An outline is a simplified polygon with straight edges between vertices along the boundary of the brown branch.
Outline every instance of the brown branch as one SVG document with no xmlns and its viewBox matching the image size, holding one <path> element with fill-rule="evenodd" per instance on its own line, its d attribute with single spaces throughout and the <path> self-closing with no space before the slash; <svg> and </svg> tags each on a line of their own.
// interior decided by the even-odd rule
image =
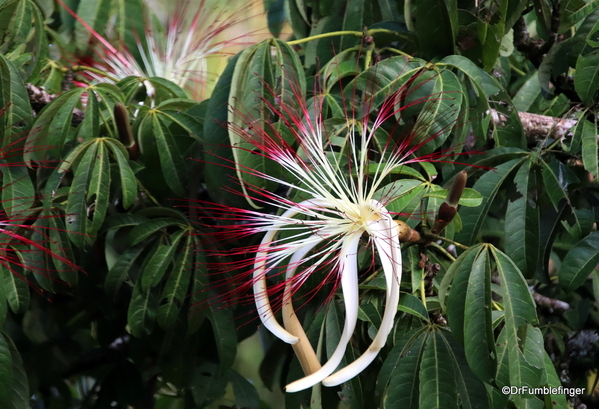
<svg viewBox="0 0 599 409">
<path fill-rule="evenodd" d="M 533 290 L 531 292 L 534 300 L 537 306 L 539 306 L 554 310 L 562 311 L 566 311 L 570 309 L 570 305 L 566 302 L 548 297 L 540 294 Z"/>
<path fill-rule="evenodd" d="M 564 139 L 578 122 L 578 119 L 561 118 L 523 112 L 519 112 L 518 114 L 523 127 L 524 133 L 528 142 L 531 143 L 547 138 Z M 507 119 L 503 114 L 495 110 L 491 110 L 491 114 L 492 120 L 495 125 L 501 126 Z"/>
<path fill-rule="evenodd" d="M 55 99 L 58 95 L 54 94 L 50 94 L 42 87 L 38 87 L 32 84 L 28 83 L 24 85 L 28 93 L 29 100 L 32 108 L 36 115 L 47 105 Z M 77 126 L 82 123 L 85 115 L 84 111 L 74 107 L 71 122 L 71 126 Z"/>
</svg>

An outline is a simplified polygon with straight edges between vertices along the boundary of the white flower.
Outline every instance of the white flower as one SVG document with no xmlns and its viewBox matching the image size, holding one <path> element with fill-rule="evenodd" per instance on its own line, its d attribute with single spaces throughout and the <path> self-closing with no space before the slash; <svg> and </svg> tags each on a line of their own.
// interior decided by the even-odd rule
<svg viewBox="0 0 599 409">
<path fill-rule="evenodd" d="M 440 160 L 444 153 L 415 158 L 413 152 L 437 135 L 418 135 L 418 124 L 402 135 L 388 138 L 381 150 L 380 132 L 376 144 L 377 132 L 381 125 L 403 109 L 402 104 L 407 94 L 419 85 L 415 83 L 416 75 L 383 103 L 376 118 L 371 122 L 372 101 L 366 98 L 358 115 L 353 108 L 347 113 L 345 126 L 335 127 L 336 136 L 347 137 L 346 152 L 336 152 L 331 143 L 332 129 L 325 128 L 320 95 L 314 98 L 314 106 L 308 107 L 301 92 L 295 90 L 295 102 L 286 102 L 274 97 L 275 104 L 265 101 L 274 116 L 280 119 L 293 137 L 295 149 L 276 126 L 249 121 L 241 126 L 230 124 L 244 140 L 251 143 L 253 152 L 278 163 L 287 173 L 288 177 L 279 177 L 244 168 L 245 173 L 265 179 L 287 188 L 290 192 L 289 197 L 303 197 L 296 202 L 255 187 L 247 186 L 245 191 L 255 193 L 251 200 L 267 203 L 280 209 L 279 214 L 264 214 L 253 210 L 227 209 L 228 219 L 240 222 L 228 228 L 227 234 L 231 237 L 263 232 L 264 237 L 258 246 L 236 250 L 237 254 L 254 252 L 251 284 L 259 316 L 265 327 L 284 342 L 291 344 L 301 343 L 302 347 L 297 354 L 315 355 L 301 327 L 285 328 L 276 320 L 273 309 L 283 308 L 284 322 L 296 317 L 291 303 L 294 293 L 314 272 L 325 273 L 324 281 L 340 283 L 345 307 L 345 323 L 339 343 L 327 362 L 322 365 L 301 365 L 308 375 L 286 386 L 287 393 L 301 391 L 321 382 L 326 386 L 338 385 L 356 376 L 374 360 L 384 345 L 393 326 L 399 300 L 402 265 L 399 230 L 393 216 L 384 206 L 395 198 L 380 192 L 383 185 L 389 183 L 388 176 L 399 167 L 412 162 Z M 358 253 L 367 241 L 378 258 L 386 279 L 386 303 L 381 324 L 371 345 L 358 359 L 337 371 L 356 326 L 359 306 L 358 275 Z M 283 270 L 286 278 L 273 289 L 282 295 L 273 297 L 265 279 Z"/>
</svg>

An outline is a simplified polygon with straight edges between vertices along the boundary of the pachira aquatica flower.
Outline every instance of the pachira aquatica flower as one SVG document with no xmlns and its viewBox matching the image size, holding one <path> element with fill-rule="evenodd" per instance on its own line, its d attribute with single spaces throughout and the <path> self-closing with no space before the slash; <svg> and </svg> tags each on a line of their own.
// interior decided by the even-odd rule
<svg viewBox="0 0 599 409">
<path fill-rule="evenodd" d="M 143 0 L 139 3 L 143 8 L 142 15 L 129 16 L 125 28 L 131 35 L 114 32 L 102 35 L 87 22 L 73 11 L 61 0 L 56 1 L 77 20 L 93 37 L 95 44 L 94 55 L 84 58 L 79 62 L 92 68 L 88 73 L 91 78 L 103 82 L 109 81 L 116 82 L 132 76 L 145 79 L 143 83 L 150 98 L 154 98 L 155 88 L 147 78 L 157 77 L 173 82 L 187 92 L 189 96 L 197 100 L 205 99 L 210 93 L 209 81 L 216 79 L 217 63 L 209 64 L 210 59 L 230 56 L 246 45 L 252 42 L 251 36 L 257 33 L 241 34 L 249 31 L 245 24 L 253 17 L 256 2 L 243 2 L 220 4 L 207 0 L 199 0 L 195 2 L 187 0 L 175 0 L 169 7 L 173 11 L 166 13 L 165 22 L 161 21 L 159 13 L 154 12 L 155 4 L 150 0 Z M 134 43 L 127 41 L 128 37 L 134 38 Z M 135 20 L 144 24 L 134 24 Z"/>
<path fill-rule="evenodd" d="M 245 272 L 236 276 L 240 284 L 235 291 L 252 288 L 258 315 L 264 326 L 278 338 L 293 345 L 306 376 L 287 385 L 286 392 L 297 392 L 321 383 L 326 386 L 338 385 L 358 375 L 377 357 L 393 327 L 399 301 L 402 275 L 402 242 L 407 237 L 387 205 L 397 198 L 397 191 L 384 187 L 397 178 L 399 168 L 418 162 L 446 161 L 449 155 L 455 155 L 454 150 L 439 150 L 419 155 L 429 143 L 454 125 L 446 119 L 456 113 L 439 112 L 442 126 L 430 126 L 437 119 L 430 111 L 438 99 L 453 100 L 452 94 L 419 95 L 434 75 L 423 69 L 399 83 L 390 85 L 382 103 L 375 104 L 376 88 L 359 90 L 356 85 L 348 92 L 342 90 L 336 100 L 344 118 L 325 119 L 326 112 L 332 112 L 329 96 L 316 89 L 308 100 L 299 85 L 292 85 L 293 98 L 281 98 L 272 90 L 272 97 L 262 99 L 272 120 L 254 121 L 250 113 L 233 112 L 237 119 L 228 125 L 245 143 L 235 149 L 244 149 L 280 166 L 280 172 L 263 172 L 237 164 L 237 168 L 245 175 L 264 180 L 278 187 L 275 193 L 242 180 L 243 193 L 252 203 L 276 210 L 269 213 L 220 206 L 216 208 L 225 220 L 223 235 L 232 238 L 263 233 L 262 241 L 256 246 L 233 249 L 228 255 L 251 255 L 251 261 L 243 260 Z M 332 296 L 340 286 L 345 310 L 345 322 L 339 343 L 326 362 L 320 364 L 293 309 L 294 294 L 314 275 L 318 275 L 316 288 L 307 292 L 312 296 L 328 283 L 332 284 Z M 386 301 L 380 326 L 368 349 L 354 361 L 338 370 L 357 323 L 360 300 L 359 283 L 359 255 L 369 250 L 370 270 L 380 268 L 386 279 Z M 404 116 L 410 111 L 418 113 L 418 121 Z M 279 322 L 274 314 L 281 309 L 284 325 Z"/>
</svg>

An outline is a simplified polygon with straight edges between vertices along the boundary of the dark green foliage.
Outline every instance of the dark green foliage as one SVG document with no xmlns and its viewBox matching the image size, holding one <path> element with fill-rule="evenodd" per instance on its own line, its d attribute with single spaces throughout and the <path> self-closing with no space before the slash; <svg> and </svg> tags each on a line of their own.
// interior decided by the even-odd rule
<svg viewBox="0 0 599 409">
<path fill-rule="evenodd" d="M 216 236 L 238 221 L 226 213 L 229 205 L 267 214 L 276 214 L 275 198 L 287 196 L 287 187 L 258 176 L 259 172 L 300 187 L 303 183 L 257 149 L 242 131 L 252 125 L 264 130 L 256 139 L 278 132 L 298 157 L 306 153 L 287 128 L 288 112 L 276 110 L 306 101 L 305 118 L 321 114 L 326 130 L 327 158 L 352 175 L 348 159 L 348 128 L 347 113 L 364 112 L 374 119 L 389 96 L 404 84 L 411 93 L 375 133 L 369 177 L 380 171 L 387 143 L 400 144 L 407 135 L 425 142 L 412 157 L 445 152 L 444 160 L 413 163 L 397 168 L 376 188 L 373 199 L 393 198 L 385 207 L 421 235 L 420 242 L 404 243 L 400 306 L 388 343 L 363 373 L 334 389 L 321 386 L 285 396 L 285 408 L 374 408 L 471 409 L 599 407 L 599 388 L 574 398 L 558 394 L 502 394 L 502 386 L 597 388 L 597 360 L 590 364 L 571 350 L 577 335 L 588 334 L 584 354 L 597 357 L 599 349 L 599 163 L 598 156 L 599 74 L 599 1 L 317 0 L 268 0 L 265 8 L 273 38 L 250 45 L 229 60 L 207 101 L 193 101 L 185 90 L 165 78 L 114 75 L 85 69 L 99 36 L 109 32 L 129 48 L 131 61 L 141 63 L 138 45 L 150 49 L 145 34 L 146 2 L 135 0 L 0 0 L 0 171 L 1 175 L 0 272 L 0 408 L 50 407 L 221 408 L 278 409 L 278 402 L 267 393 L 303 376 L 291 349 L 266 331 L 259 331 L 260 345 L 248 353 L 242 341 L 257 331 L 259 321 L 248 294 L 240 294 L 238 278 L 252 269 L 251 255 L 238 250 L 259 243 L 258 235 Z M 380 264 L 365 239 L 360 252 L 361 293 L 358 325 L 340 366 L 350 364 L 368 348 L 380 325 L 385 305 L 385 282 Z M 340 341 L 344 323 L 343 299 L 326 285 L 316 297 L 304 297 L 298 313 L 313 347 L 324 361 Z M 458 203 L 458 214 L 438 236 L 429 231 L 456 175 L 465 169 L 469 181 Z M 258 361 L 266 354 L 258 376 L 251 380 L 239 363 L 249 355 Z M 320 271 L 307 279 L 300 295 L 320 285 Z M 294 33 L 288 42 L 278 38 L 288 22 Z M 272 195 L 267 202 L 258 199 L 260 190 Z M 64 6 L 79 14 L 75 19 Z"/>
</svg>

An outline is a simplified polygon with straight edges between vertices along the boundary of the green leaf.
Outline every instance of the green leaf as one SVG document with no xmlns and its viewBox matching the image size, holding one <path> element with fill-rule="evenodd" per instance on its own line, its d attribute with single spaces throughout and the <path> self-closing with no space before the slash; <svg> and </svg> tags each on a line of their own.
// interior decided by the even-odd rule
<svg viewBox="0 0 599 409">
<path fill-rule="evenodd" d="M 210 362 L 204 362 L 199 366 L 194 369 L 191 377 L 190 388 L 193 399 L 197 407 L 205 407 L 210 404 L 213 400 L 224 395 L 227 384 L 227 378 L 219 376 L 220 374 L 219 366 Z"/>
<path fill-rule="evenodd" d="M 129 275 L 139 257 L 145 248 L 144 246 L 138 245 L 127 248 L 118 258 L 107 274 L 105 279 L 104 286 L 107 295 L 114 298 L 118 290 L 122 284 Z"/>
<path fill-rule="evenodd" d="M 416 3 L 416 29 L 420 46 L 423 53 L 429 58 L 454 54 L 454 47 L 458 26 L 458 21 L 457 2 L 452 0 L 424 0 Z"/>
<path fill-rule="evenodd" d="M 24 166 L 11 166 L 11 164 L 7 164 L 1 168 L 3 181 L 2 194 L 2 205 L 6 214 L 10 217 L 33 206 L 35 199 L 35 193 L 32 181 L 29 175 L 28 168 Z"/>
<path fill-rule="evenodd" d="M 173 325 L 187 294 L 187 291 L 190 281 L 193 251 L 192 242 L 192 238 L 188 235 L 185 246 L 180 253 L 175 262 L 173 268 L 170 272 L 161 296 L 160 304 L 158 308 L 157 317 L 158 324 L 163 328 L 167 328 Z"/>
<path fill-rule="evenodd" d="M 228 103 L 231 86 L 231 81 L 238 61 L 241 54 L 237 54 L 230 61 L 218 80 L 208 104 L 204 125 L 204 137 L 205 143 L 204 154 L 206 183 L 212 199 L 218 202 L 225 202 L 232 205 L 242 206 L 247 202 L 235 194 L 226 191 L 226 187 L 236 189 L 232 180 L 236 172 L 230 169 L 230 162 L 233 158 L 230 143 L 225 145 L 222 141 L 227 141 L 229 137 L 227 127 L 223 126 L 228 120 Z"/>
<path fill-rule="evenodd" d="M 210 314 L 208 317 L 211 323 L 218 351 L 220 362 L 220 368 L 224 371 L 230 368 L 234 363 L 237 352 L 237 336 L 232 311 L 227 308 L 223 308 L 216 306 L 210 305 Z"/>
<path fill-rule="evenodd" d="M 206 287 L 208 284 L 208 278 L 206 268 L 206 259 L 203 250 L 200 246 L 199 240 L 196 238 L 194 245 L 195 247 L 195 260 L 192 280 L 190 298 L 190 305 L 188 313 L 188 333 L 193 333 L 198 330 L 203 322 L 206 315 L 205 306 L 206 299 L 207 297 L 205 291 Z"/>
<path fill-rule="evenodd" d="M 419 407 L 424 408 L 440 408 L 446 409 L 457 408 L 457 393 L 453 369 L 449 351 L 441 335 L 438 331 L 432 331 L 429 336 L 423 353 L 420 372 Z"/>
<path fill-rule="evenodd" d="M 324 341 L 326 349 L 326 355 L 330 358 L 339 343 L 343 329 L 344 316 L 337 306 L 336 302 L 331 302 L 327 309 L 325 323 L 325 337 Z M 341 393 L 343 397 L 343 401 L 345 405 L 352 409 L 358 409 L 363 407 L 362 402 L 362 391 L 361 382 L 359 377 L 354 377 L 345 383 Z M 346 366 L 349 362 L 353 362 L 357 357 L 352 345 L 348 344 L 343 358 L 340 363 L 340 367 Z"/>
<path fill-rule="evenodd" d="M 60 279 L 66 283 L 74 285 L 77 284 L 79 272 L 75 270 L 73 265 L 67 261 L 75 259 L 68 238 L 60 213 L 52 213 L 48 218 L 50 244 L 51 258 Z"/>
<path fill-rule="evenodd" d="M 130 231 L 128 241 L 131 246 L 135 245 L 141 242 L 152 235 L 156 232 L 170 226 L 177 226 L 181 224 L 181 221 L 176 219 L 170 218 L 156 218 L 143 223 L 136 226 Z"/>
<path fill-rule="evenodd" d="M 469 367 L 461 345 L 455 341 L 451 333 L 443 331 L 438 331 L 447 347 L 453 365 L 455 380 L 462 407 L 465 409 L 484 409 L 488 408 L 488 403 L 487 396 L 485 392 L 485 386 Z"/>
<path fill-rule="evenodd" d="M 463 221 L 463 227 L 461 231 L 456 234 L 455 240 L 466 245 L 471 245 L 477 238 L 483 223 L 497 193 L 503 182 L 515 168 L 521 163 L 521 159 L 513 159 L 499 166 L 493 170 L 487 172 L 474 184 L 473 189 L 480 193 L 483 197 L 483 201 L 481 206 L 469 208 L 463 206 L 458 213 Z"/>
<path fill-rule="evenodd" d="M 110 174 L 108 154 L 108 149 L 102 139 L 98 143 L 95 159 L 86 197 L 86 202 L 88 205 L 88 209 L 92 209 L 93 213 L 91 217 L 91 224 L 87 230 L 88 234 L 94 236 L 100 229 L 104 220 L 108 206 L 110 190 Z"/>
<path fill-rule="evenodd" d="M 493 332 L 491 308 L 491 271 L 486 249 L 481 251 L 473 262 L 466 293 L 464 316 L 464 344 L 465 354 L 472 371 L 482 380 L 488 383 L 492 383 L 496 371 L 495 350 L 495 342 Z"/>
<path fill-rule="evenodd" d="M 450 266 L 443 278 L 439 287 L 439 291 L 438 295 L 440 304 L 443 309 L 448 312 L 449 316 L 453 315 L 457 318 L 463 320 L 464 310 L 464 304 L 467 290 L 466 285 L 475 258 L 481 249 L 479 244 L 468 249 L 459 256 Z M 454 299 L 458 304 L 453 304 L 451 309 L 456 313 L 450 313 L 449 300 L 446 304 L 447 293 L 450 285 L 452 285 L 452 292 L 455 292 L 455 297 L 449 297 Z M 463 328 L 463 321 L 455 328 L 451 327 L 454 335 L 459 328 Z M 464 336 L 459 336 L 456 338 L 462 342 Z"/>
<path fill-rule="evenodd" d="M 550 32 L 551 28 L 552 8 L 548 0 L 534 0 L 534 4 L 536 16 L 538 21 L 545 32 Z"/>
<path fill-rule="evenodd" d="M 124 146 L 118 141 L 107 138 L 105 142 L 111 150 L 116 161 L 119 169 L 123 202 L 123 207 L 126 209 L 130 208 L 134 203 L 137 198 L 137 184 L 135 175 L 127 159 L 128 154 Z"/>
<path fill-rule="evenodd" d="M 12 393 L 13 375 L 12 371 L 13 365 L 11 353 L 9 345 L 4 335 L 0 332 L 0 409 L 7 409 L 11 408 Z"/>
<path fill-rule="evenodd" d="M 230 368 L 227 373 L 227 377 L 233 388 L 233 392 L 235 399 L 235 406 L 241 408 L 256 409 L 260 409 L 260 398 L 256 389 L 248 380 Z"/>
<path fill-rule="evenodd" d="M 373 199 L 378 200 L 382 200 L 390 198 L 393 199 L 386 204 L 386 208 L 390 211 L 396 213 L 407 213 L 406 208 L 411 202 L 417 201 L 419 202 L 427 186 L 420 180 L 402 179 L 393 182 L 376 191 L 373 196 Z"/>
<path fill-rule="evenodd" d="M 417 407 L 418 403 L 418 397 L 420 365 L 427 337 L 427 333 L 421 330 L 414 330 L 402 337 L 399 341 L 392 349 L 384 362 L 378 375 L 375 394 L 380 400 L 380 407 L 386 409 L 402 407 L 408 408 Z"/>
<path fill-rule="evenodd" d="M 506 324 L 510 323 L 516 328 L 529 323 L 534 325 L 537 321 L 535 304 L 533 300 L 526 281 L 513 261 L 503 253 L 495 248 L 491 247 L 492 254 L 497 264 L 497 272 L 502 290 L 502 294 L 506 319 Z"/>
<path fill-rule="evenodd" d="M 463 206 L 470 207 L 475 207 L 479 206 L 483 202 L 483 198 L 480 193 L 473 189 L 469 188 L 465 188 L 459 200 L 458 204 Z M 426 193 L 423 197 L 432 197 L 440 199 L 446 199 L 450 189 L 440 189 L 438 190 L 432 190 Z"/>
<path fill-rule="evenodd" d="M 144 266 L 141 277 L 142 287 L 144 291 L 150 287 L 154 287 L 158 285 L 162 279 L 167 269 L 171 263 L 179 242 L 185 232 L 181 230 L 170 235 L 170 243 L 164 244 L 158 244 L 154 252 L 146 258 L 147 262 Z"/>
<path fill-rule="evenodd" d="M 151 332 L 155 320 L 157 304 L 157 299 L 154 288 L 147 291 L 142 291 L 139 279 L 133 290 L 128 310 L 127 320 L 130 331 L 136 337 L 140 338 Z"/>
<path fill-rule="evenodd" d="M 160 160 L 160 164 L 163 174 L 165 180 L 173 191 L 180 196 L 185 196 L 185 187 L 186 171 L 184 159 L 178 148 L 174 138 L 170 131 L 159 118 L 158 115 L 152 115 L 152 127 Z"/>
<path fill-rule="evenodd" d="M 0 113 L 0 135 L 3 147 L 15 142 L 14 135 L 22 139 L 23 135 L 18 136 L 20 132 L 28 132 L 32 121 L 32 111 L 29 102 L 29 98 L 21 77 L 14 66 L 5 56 L 0 54 Z"/>
<path fill-rule="evenodd" d="M 538 72 L 535 72 L 520 88 L 512 100 L 516 109 L 521 112 L 535 112 L 530 110 L 534 103 L 541 94 L 540 81 L 539 83 Z"/>
<path fill-rule="evenodd" d="M 162 78 L 158 77 L 151 77 L 147 79 L 157 90 L 163 90 L 167 92 L 173 98 L 188 99 L 188 97 L 184 90 L 177 85 L 172 82 Z"/>
<path fill-rule="evenodd" d="M 590 106 L 598 101 L 599 77 L 599 53 L 595 53 L 587 56 L 579 55 L 576 62 L 576 74 L 574 78 L 574 86 L 576 91 L 585 105 Z"/>
<path fill-rule="evenodd" d="M 93 30 L 99 32 L 103 32 L 102 27 L 108 20 L 110 0 L 87 0 L 80 2 L 76 12 L 80 19 L 84 21 Z M 86 27 L 78 20 L 75 25 L 75 43 L 78 50 L 87 51 L 90 47 L 94 35 L 92 31 Z"/>
<path fill-rule="evenodd" d="M 428 322 L 429 320 L 428 312 L 420 299 L 411 294 L 405 293 L 401 295 L 400 300 L 398 307 L 398 311 L 401 311 L 417 317 L 423 320 Z"/>
<path fill-rule="evenodd" d="M 159 115 L 172 121 L 176 123 L 188 132 L 197 140 L 200 142 L 203 142 L 203 122 L 198 120 L 190 115 L 183 112 L 177 111 L 166 111 L 162 110 Z"/>
<path fill-rule="evenodd" d="M 554 365 L 551 359 L 546 351 L 542 348 L 544 366 L 547 378 L 547 386 L 556 388 L 562 385 L 561 381 L 557 373 Z M 569 407 L 567 402 L 566 395 L 560 394 L 545 394 L 544 397 L 546 407 L 550 407 L 558 409 L 568 409 Z"/>
<path fill-rule="evenodd" d="M 82 156 L 82 158 L 78 165 L 70 188 L 67 202 L 65 219 L 67 224 L 67 230 L 70 239 L 78 248 L 83 248 L 88 240 L 87 234 L 90 230 L 88 226 L 87 201 L 90 179 L 93 175 L 92 169 L 96 160 L 96 154 L 98 147 L 102 143 L 92 143 Z"/>
<path fill-rule="evenodd" d="M 562 34 L 568 31 L 571 27 L 575 25 L 599 7 L 599 0 L 591 0 L 587 2 L 583 0 L 566 0 L 564 5 L 560 5 L 561 14 L 559 19 L 560 23 L 558 33 Z"/>
<path fill-rule="evenodd" d="M 597 130 L 596 123 L 594 126 L 590 121 L 583 120 L 584 122 L 582 128 L 582 154 L 583 164 L 586 170 L 592 174 L 595 178 L 599 178 L 599 168 Z"/>
<path fill-rule="evenodd" d="M 529 363 L 520 347 L 519 334 L 520 327 L 524 327 L 529 324 L 535 324 L 537 321 L 535 305 L 526 282 L 514 262 L 497 249 L 491 246 L 491 252 L 496 262 L 496 266 L 501 288 L 501 294 L 504 306 L 505 322 L 504 330 L 507 341 L 507 352 L 509 359 L 509 385 L 526 385 L 530 387 L 538 386 L 539 370 Z"/>
<path fill-rule="evenodd" d="M 28 307 L 30 298 L 29 289 L 24 277 L 22 274 L 15 271 L 11 271 L 4 263 L 0 263 L 0 285 L 2 285 L 4 289 L 4 294 L 9 305 L 14 313 L 17 314 L 23 313 Z"/>
<path fill-rule="evenodd" d="M 83 141 L 87 141 L 92 138 L 99 137 L 100 129 L 100 123 L 101 115 L 98 101 L 95 94 L 90 91 L 88 95 L 84 119 L 81 123 L 77 132 L 78 140 Z"/>
<path fill-rule="evenodd" d="M 560 284 L 566 291 L 574 291 L 584 283 L 599 262 L 599 232 L 593 232 L 575 244 L 573 248 L 567 253 L 562 262 L 558 273 Z"/>
<path fill-rule="evenodd" d="M 508 202 L 505 225 L 505 251 L 527 278 L 532 278 L 538 266 L 540 255 L 540 212 L 539 207 L 535 200 L 539 187 L 537 183 L 537 172 L 532 167 L 532 161 L 527 161 L 518 169 L 514 180 L 518 190 L 523 196 L 519 198 Z"/>
<path fill-rule="evenodd" d="M 137 214 L 122 213 L 109 216 L 104 224 L 104 230 L 117 229 L 122 228 L 120 227 L 136 226 L 145 222 L 149 220 L 147 218 Z"/>
<path fill-rule="evenodd" d="M 12 395 L 9 401 L 10 405 L 8 407 L 11 409 L 17 409 L 30 407 L 30 396 L 28 378 L 27 374 L 25 370 L 21 356 L 14 343 L 8 336 L 4 336 L 9 348 L 12 361 L 12 385 L 11 389 Z M 0 397 L 0 406 L 4 402 Z M 3 336 L 0 332 L 0 337 Z"/>
</svg>

